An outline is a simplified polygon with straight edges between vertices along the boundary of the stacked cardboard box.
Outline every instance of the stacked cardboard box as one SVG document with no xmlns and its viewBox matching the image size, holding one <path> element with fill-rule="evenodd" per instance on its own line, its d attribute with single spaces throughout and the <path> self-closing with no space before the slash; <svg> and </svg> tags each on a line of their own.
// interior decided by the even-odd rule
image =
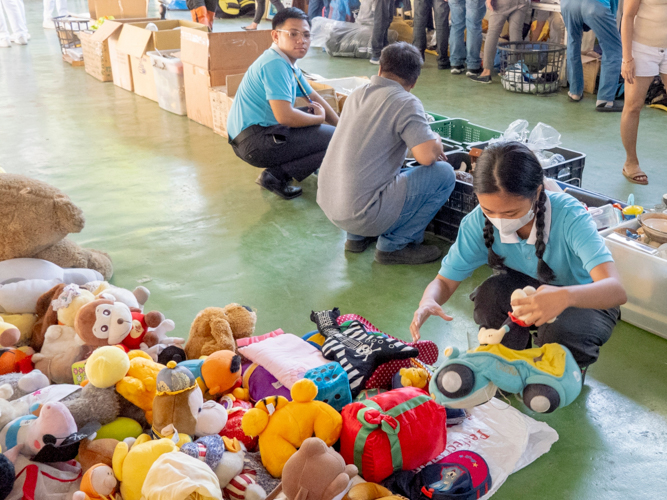
<svg viewBox="0 0 667 500">
<path fill-rule="evenodd" d="M 157 18 L 147 18 L 143 19 L 131 19 L 117 20 L 115 25 L 108 22 L 103 24 L 95 31 L 86 31 L 78 33 L 83 52 L 85 68 L 86 72 L 97 79 L 103 82 L 113 81 L 113 77 L 109 44 L 117 41 L 120 32 L 116 33 L 119 28 L 118 24 L 130 22 L 147 22 L 160 20 Z"/>
<path fill-rule="evenodd" d="M 131 19 L 129 18 L 142 19 L 147 18 L 148 0 L 88 0 L 89 10 L 90 16 L 93 21 L 105 16 L 112 16 L 116 19 Z"/>
<path fill-rule="evenodd" d="M 209 91 L 210 103 L 212 115 L 213 131 L 218 134 L 224 137 L 228 138 L 227 125 L 227 121 L 234 97 L 244 75 L 244 74 L 226 76 L 226 86 L 211 87 Z"/>
<path fill-rule="evenodd" d="M 188 118 L 213 129 L 213 117 L 209 92 L 212 87 L 226 86 L 227 76 L 243 74 L 247 69 L 272 43 L 270 30 L 263 30 L 252 32 L 229 32 L 207 33 L 184 27 L 181 31 L 181 59 L 183 63 L 187 111 Z"/>
<path fill-rule="evenodd" d="M 203 35 L 209 30 L 206 26 L 189 21 L 177 20 L 167 20 L 150 23 L 157 27 L 157 31 L 146 30 L 147 22 L 137 23 L 128 23 L 124 25 L 118 41 L 118 53 L 128 56 L 133 89 L 135 93 L 157 102 L 157 92 L 151 59 L 146 53 L 150 51 L 180 49 L 181 43 L 181 31 L 186 28 L 191 31 Z"/>
</svg>

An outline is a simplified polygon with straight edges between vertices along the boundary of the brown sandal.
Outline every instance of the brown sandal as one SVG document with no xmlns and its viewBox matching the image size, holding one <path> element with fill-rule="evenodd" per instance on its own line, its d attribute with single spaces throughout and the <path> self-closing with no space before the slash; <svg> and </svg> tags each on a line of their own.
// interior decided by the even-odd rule
<svg viewBox="0 0 667 500">
<path fill-rule="evenodd" d="M 625 177 L 632 183 L 640 185 L 648 185 L 648 178 L 647 174 L 640 169 L 639 171 L 633 174 L 628 174 L 623 168 L 622 172 Z M 646 180 L 639 180 L 642 176 Z"/>
</svg>

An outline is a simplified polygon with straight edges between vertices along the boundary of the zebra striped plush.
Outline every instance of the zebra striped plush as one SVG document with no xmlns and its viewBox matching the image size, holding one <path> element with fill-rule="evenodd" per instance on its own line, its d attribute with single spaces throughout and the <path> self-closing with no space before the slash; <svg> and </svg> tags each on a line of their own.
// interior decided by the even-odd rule
<svg viewBox="0 0 667 500">
<path fill-rule="evenodd" d="M 419 351 L 395 339 L 382 335 L 369 333 L 362 323 L 355 321 L 342 333 L 335 320 L 340 313 L 335 309 L 331 311 L 324 311 L 312 314 L 311 319 L 316 323 L 321 334 L 326 337 L 322 350 L 324 358 L 339 362 L 348 375 L 352 397 L 356 397 L 365 387 L 365 382 L 374 372 L 379 365 L 392 360 L 418 357 Z"/>
</svg>

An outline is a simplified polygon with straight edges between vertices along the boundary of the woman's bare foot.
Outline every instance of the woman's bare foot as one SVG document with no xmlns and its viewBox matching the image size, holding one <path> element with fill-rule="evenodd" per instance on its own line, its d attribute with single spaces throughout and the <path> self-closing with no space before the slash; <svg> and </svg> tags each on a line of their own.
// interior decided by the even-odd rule
<svg viewBox="0 0 667 500">
<path fill-rule="evenodd" d="M 641 185 L 648 185 L 648 178 L 646 173 L 641 170 L 638 163 L 631 163 L 626 161 L 623 167 L 622 173 L 630 182 Z"/>
<path fill-rule="evenodd" d="M 253 22 L 249 25 L 241 28 L 247 31 L 252 31 L 257 30 L 258 26 L 258 24 L 254 22 Z"/>
</svg>

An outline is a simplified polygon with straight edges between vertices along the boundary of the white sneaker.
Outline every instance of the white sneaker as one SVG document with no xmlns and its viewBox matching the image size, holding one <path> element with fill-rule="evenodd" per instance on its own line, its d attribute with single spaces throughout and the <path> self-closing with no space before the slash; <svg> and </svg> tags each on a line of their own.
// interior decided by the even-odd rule
<svg viewBox="0 0 667 500">
<path fill-rule="evenodd" d="M 55 25 L 53 21 L 51 20 L 44 20 L 43 23 L 43 28 L 46 29 L 55 29 Z"/>
<path fill-rule="evenodd" d="M 12 37 L 11 41 L 16 44 L 21 45 L 27 45 L 28 41 L 28 39 L 26 35 L 20 34 L 22 35 L 16 35 Z"/>
<path fill-rule="evenodd" d="M 6 38 L 1 38 L 0 41 L 0 48 L 10 48 L 11 46 L 11 44 L 10 39 Z"/>
</svg>

